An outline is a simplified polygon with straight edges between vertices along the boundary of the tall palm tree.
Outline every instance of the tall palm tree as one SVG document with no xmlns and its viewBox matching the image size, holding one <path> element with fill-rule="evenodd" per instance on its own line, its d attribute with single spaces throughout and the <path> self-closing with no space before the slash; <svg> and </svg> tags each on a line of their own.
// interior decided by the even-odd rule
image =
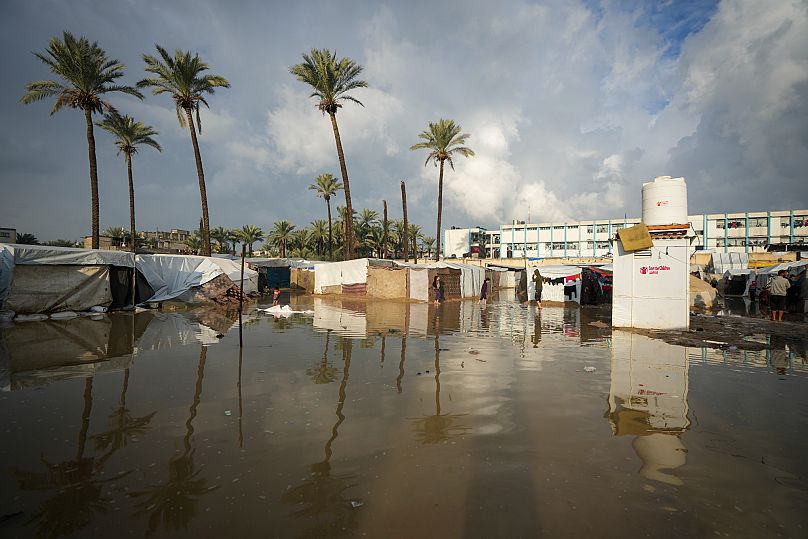
<svg viewBox="0 0 808 539">
<path fill-rule="evenodd" d="M 209 216 L 203 167 L 194 122 L 194 116 L 201 135 L 200 103 L 210 108 L 203 94 L 213 94 L 218 87 L 229 88 L 230 84 L 224 77 L 202 73 L 210 68 L 199 56 L 188 51 L 176 50 L 173 58 L 162 46 L 156 45 L 160 58 L 144 54 L 145 70 L 156 76 L 142 80 L 137 83 L 137 87 L 151 87 L 155 96 L 166 92 L 174 99 L 178 121 L 181 127 L 185 127 L 187 121 L 191 137 L 198 176 L 202 210 L 202 230 L 203 253 L 206 257 L 211 255 Z"/>
<path fill-rule="evenodd" d="M 328 238 L 329 230 L 329 224 L 324 220 L 316 220 L 311 223 L 310 229 L 312 242 L 313 240 L 317 246 L 316 251 L 318 255 L 323 255 L 323 248 L 326 238 Z"/>
<path fill-rule="evenodd" d="M 48 66 L 51 72 L 59 76 L 61 81 L 45 80 L 33 81 L 26 86 L 26 92 L 19 101 L 25 105 L 51 97 L 56 96 L 51 115 L 59 111 L 65 106 L 82 110 L 85 116 L 88 147 L 91 193 L 91 223 L 92 249 L 99 249 L 99 210 L 97 166 L 93 128 L 92 114 L 114 110 L 112 106 L 101 97 L 106 93 L 121 92 L 143 99 L 142 94 L 132 87 L 117 84 L 116 80 L 123 76 L 124 65 L 117 60 L 109 59 L 105 51 L 98 46 L 97 42 L 90 43 L 85 37 L 76 38 L 70 32 L 64 32 L 61 40 L 56 37 L 51 38 L 47 50 L 43 53 L 35 53 L 36 57 Z"/>
<path fill-rule="evenodd" d="M 273 224 L 273 229 L 270 233 L 269 237 L 275 246 L 279 249 L 281 258 L 286 257 L 286 252 L 289 241 L 292 239 L 292 233 L 295 228 L 289 221 L 283 220 L 277 221 Z"/>
<path fill-rule="evenodd" d="M 129 192 L 130 226 L 130 241 L 132 253 L 136 253 L 136 239 L 134 190 L 132 167 L 132 155 L 136 153 L 141 145 L 149 146 L 161 152 L 163 150 L 153 137 L 158 134 L 152 127 L 136 121 L 131 117 L 127 115 L 121 116 L 117 111 L 109 111 L 101 121 L 95 124 L 115 136 L 115 144 L 119 149 L 118 154 L 123 153 L 126 158 Z"/>
<path fill-rule="evenodd" d="M 323 198 L 327 204 L 328 224 L 328 235 L 329 257 L 333 259 L 333 246 L 332 219 L 330 203 L 331 197 L 335 196 L 339 190 L 343 189 L 343 185 L 330 173 L 322 173 L 315 179 L 315 183 L 309 186 L 309 189 L 316 191 L 317 196 Z"/>
<path fill-rule="evenodd" d="M 378 223 L 378 212 L 365 208 L 360 212 L 359 217 L 359 225 L 367 230 Z"/>
<path fill-rule="evenodd" d="M 238 238 L 242 243 L 247 245 L 249 256 L 253 257 L 253 244 L 257 241 L 262 241 L 264 238 L 264 231 L 259 227 L 251 225 L 244 225 L 238 232 Z"/>
<path fill-rule="evenodd" d="M 126 229 L 124 227 L 115 226 L 111 227 L 107 227 L 103 232 L 103 235 L 112 238 L 122 238 L 126 237 L 127 233 Z"/>
<path fill-rule="evenodd" d="M 367 87 L 367 82 L 358 78 L 364 68 L 349 58 L 345 57 L 338 60 L 335 53 L 327 49 L 312 49 L 309 54 L 303 54 L 303 62 L 290 67 L 290 72 L 300 81 L 309 85 L 313 91 L 310 96 L 318 100 L 317 107 L 324 114 L 328 113 L 332 124 L 344 187 L 347 208 L 352 214 L 352 206 L 348 174 L 336 117 L 336 113 L 346 100 L 365 106 L 347 92 L 359 88 Z M 350 260 L 353 256 L 353 242 L 354 238 L 353 223 L 348 221 L 346 232 L 346 258 Z"/>
<path fill-rule="evenodd" d="M 299 251 L 307 251 L 311 245 L 312 239 L 312 235 L 310 231 L 304 228 L 296 230 L 292 235 L 292 239 L 295 246 Z"/>
<path fill-rule="evenodd" d="M 454 171 L 453 159 L 458 155 L 470 157 L 475 155 L 474 151 L 465 146 L 466 142 L 470 135 L 465 133 L 461 133 L 461 127 L 452 120 L 440 118 L 437 123 L 429 122 L 429 129 L 422 132 L 418 135 L 423 141 L 411 146 L 411 151 L 426 149 L 430 152 L 425 162 L 425 167 L 431 160 L 439 170 L 439 176 L 437 218 L 436 246 L 435 261 L 440 259 L 442 206 L 443 188 L 444 162 L 448 161 Z"/>
<path fill-rule="evenodd" d="M 198 230 L 191 235 L 183 242 L 194 254 L 199 254 L 203 246 L 200 234 Z"/>
<path fill-rule="evenodd" d="M 229 229 L 219 226 L 212 229 L 210 233 L 212 239 L 218 243 L 218 253 L 224 253 L 228 250 L 231 239 L 231 233 Z"/>
</svg>

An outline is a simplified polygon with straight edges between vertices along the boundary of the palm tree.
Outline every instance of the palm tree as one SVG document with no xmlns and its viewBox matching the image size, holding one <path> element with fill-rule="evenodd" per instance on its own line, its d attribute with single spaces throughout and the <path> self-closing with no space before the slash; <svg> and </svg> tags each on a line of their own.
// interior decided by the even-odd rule
<svg viewBox="0 0 808 539">
<path fill-rule="evenodd" d="M 202 242 L 200 234 L 198 230 L 197 230 L 183 242 L 194 254 L 199 254 L 202 248 Z"/>
<path fill-rule="evenodd" d="M 409 224 L 408 233 L 408 238 L 410 242 L 410 246 L 414 257 L 417 260 L 419 252 L 417 248 L 418 242 L 423 236 L 421 232 L 421 226 L 414 224 Z"/>
<path fill-rule="evenodd" d="M 318 100 L 317 107 L 324 114 L 328 113 L 332 124 L 345 192 L 346 203 L 349 213 L 352 213 L 352 207 L 348 174 L 336 117 L 336 113 L 344 101 L 351 101 L 363 106 L 361 102 L 346 93 L 354 89 L 367 87 L 367 82 L 358 78 L 364 68 L 349 58 L 345 57 L 338 60 L 335 53 L 327 49 L 312 49 L 309 54 L 302 54 L 304 62 L 290 67 L 290 71 L 298 80 L 307 84 L 313 89 L 310 96 Z M 347 222 L 345 257 L 350 260 L 353 256 L 353 222 Z"/>
<path fill-rule="evenodd" d="M 257 241 L 262 241 L 264 238 L 264 231 L 259 227 L 251 225 L 244 225 L 238 232 L 238 238 L 242 243 L 247 245 L 249 256 L 253 257 L 253 244 Z"/>
<path fill-rule="evenodd" d="M 378 212 L 365 208 L 359 215 L 359 225 L 367 230 L 378 223 Z"/>
<path fill-rule="evenodd" d="M 63 247 L 77 247 L 77 242 L 75 241 L 63 239 L 58 239 L 54 240 L 45 241 L 44 245 L 50 246 Z"/>
<path fill-rule="evenodd" d="M 22 233 L 17 235 L 15 243 L 19 244 L 30 245 L 39 245 L 39 241 L 35 235 L 30 233 Z"/>
<path fill-rule="evenodd" d="M 386 239 L 384 230 L 380 227 L 371 227 L 365 237 L 365 245 L 374 251 L 376 257 L 382 257 L 385 249 L 385 241 Z"/>
<path fill-rule="evenodd" d="M 316 220 L 312 221 L 310 229 L 311 233 L 311 238 L 315 243 L 317 247 L 316 250 L 317 254 L 321 256 L 323 253 L 323 246 L 328 235 L 329 231 L 329 224 L 324 220 Z"/>
<path fill-rule="evenodd" d="M 143 98 L 142 94 L 132 87 L 116 84 L 115 81 L 123 76 L 124 65 L 117 60 L 108 58 L 105 51 L 98 46 L 97 42 L 90 43 L 85 37 L 75 38 L 70 32 L 64 32 L 61 40 L 56 37 L 51 38 L 46 53 L 35 53 L 35 56 L 48 66 L 51 72 L 59 76 L 63 81 L 44 80 L 34 81 L 26 85 L 26 92 L 19 101 L 27 105 L 56 95 L 56 100 L 51 110 L 51 115 L 66 107 L 81 109 L 85 116 L 88 146 L 91 189 L 91 221 L 92 249 L 99 249 L 99 211 L 97 167 L 93 127 L 92 114 L 115 109 L 100 96 L 107 93 L 120 92 Z"/>
<path fill-rule="evenodd" d="M 306 229 L 297 229 L 292 235 L 292 239 L 296 248 L 301 251 L 308 251 L 310 245 L 312 241 L 312 235 L 310 231 Z"/>
<path fill-rule="evenodd" d="M 428 259 L 431 255 L 432 249 L 434 245 L 435 241 L 435 238 L 429 237 L 427 236 L 423 236 L 421 241 L 423 246 L 426 249 L 427 253 L 427 257 Z"/>
<path fill-rule="evenodd" d="M 296 227 L 289 222 L 290 221 L 283 220 L 274 222 L 273 227 L 274 227 L 269 236 L 275 246 L 279 248 L 280 252 L 280 257 L 282 258 L 286 257 L 287 246 L 292 236 L 292 232 Z"/>
<path fill-rule="evenodd" d="M 231 240 L 231 233 L 229 229 L 219 226 L 212 229 L 210 233 L 212 239 L 218 243 L 218 252 L 223 253 L 227 251 Z"/>
<path fill-rule="evenodd" d="M 163 150 L 153 137 L 158 134 L 152 127 L 139 122 L 127 115 L 122 116 L 116 111 L 109 111 L 101 121 L 95 124 L 115 136 L 115 144 L 119 149 L 118 154 L 123 153 L 126 159 L 129 190 L 130 230 L 129 236 L 132 252 L 136 252 L 135 206 L 132 167 L 132 155 L 137 153 L 139 146 L 143 145 L 150 146 L 159 151 Z"/>
<path fill-rule="evenodd" d="M 440 248 L 443 186 L 444 162 L 448 161 L 454 171 L 453 159 L 458 155 L 470 157 L 475 155 L 474 151 L 465 146 L 466 141 L 471 135 L 461 132 L 461 127 L 452 120 L 440 118 L 437 123 L 430 122 L 429 129 L 420 133 L 419 138 L 425 140 L 410 147 L 411 151 L 427 148 L 430 152 L 425 162 L 425 166 L 431 161 L 440 168 L 439 175 L 436 244 L 435 261 L 440 259 Z"/>
<path fill-rule="evenodd" d="M 309 186 L 309 189 L 316 191 L 318 197 L 323 198 L 327 204 L 328 222 L 328 235 L 329 257 L 333 259 L 333 247 L 332 220 L 330 203 L 331 197 L 336 195 L 338 191 L 342 189 L 343 185 L 332 175 L 328 173 L 322 173 L 315 179 L 315 183 Z"/>
<path fill-rule="evenodd" d="M 197 125 L 201 135 L 200 103 L 210 108 L 203 94 L 213 94 L 218 87 L 230 88 L 229 82 L 221 76 L 201 73 L 208 70 L 209 66 L 201 60 L 198 54 L 193 54 L 189 51 L 176 50 L 173 59 L 163 47 L 156 45 L 160 58 L 149 55 L 142 55 L 146 65 L 145 70 L 156 75 L 137 82 L 137 87 L 152 87 L 154 95 L 169 93 L 175 102 L 177 116 L 180 126 L 184 127 L 187 122 L 191 137 L 198 176 L 202 210 L 202 231 L 203 253 L 206 257 L 211 255 L 209 216 L 203 168 L 193 117 L 195 113 Z"/>
</svg>

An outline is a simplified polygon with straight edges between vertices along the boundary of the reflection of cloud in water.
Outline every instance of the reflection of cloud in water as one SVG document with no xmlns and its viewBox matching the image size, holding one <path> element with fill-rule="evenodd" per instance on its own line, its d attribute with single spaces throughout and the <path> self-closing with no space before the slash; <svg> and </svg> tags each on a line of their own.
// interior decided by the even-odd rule
<svg viewBox="0 0 808 539">
<path fill-rule="evenodd" d="M 686 449 L 678 436 L 689 427 L 687 396 L 688 392 L 688 358 L 687 349 L 637 334 L 623 331 L 613 331 L 612 339 L 611 379 L 608 416 L 615 436 L 627 435 L 635 436 L 632 446 L 642 462 L 640 473 L 649 479 L 675 485 L 682 485 L 682 480 L 674 475 L 663 471 L 677 468 L 686 464 Z"/>
</svg>

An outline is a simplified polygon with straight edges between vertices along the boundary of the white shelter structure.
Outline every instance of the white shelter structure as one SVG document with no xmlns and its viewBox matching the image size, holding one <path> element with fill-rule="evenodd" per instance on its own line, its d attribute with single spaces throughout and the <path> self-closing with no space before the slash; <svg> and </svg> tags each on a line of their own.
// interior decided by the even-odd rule
<svg viewBox="0 0 808 539">
<path fill-rule="evenodd" d="M 694 235 L 687 219 L 686 185 L 684 179 L 665 176 L 643 185 L 643 221 L 646 225 L 651 241 L 651 247 L 635 248 L 629 245 L 620 232 L 613 241 L 616 245 L 614 260 L 612 320 L 613 327 L 631 327 L 647 329 L 683 330 L 689 328 L 689 263 Z"/>
</svg>

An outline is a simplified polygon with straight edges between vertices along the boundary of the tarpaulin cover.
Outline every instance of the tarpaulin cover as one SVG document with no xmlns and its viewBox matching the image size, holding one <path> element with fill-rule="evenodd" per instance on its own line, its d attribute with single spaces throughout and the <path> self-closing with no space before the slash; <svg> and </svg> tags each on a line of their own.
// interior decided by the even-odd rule
<svg viewBox="0 0 808 539">
<path fill-rule="evenodd" d="M 340 262 L 322 263 L 315 264 L 315 283 L 314 290 L 315 294 L 319 294 L 323 293 L 323 288 L 329 286 L 352 284 L 365 284 L 367 281 L 368 268 L 369 262 L 367 258 Z"/>
<path fill-rule="evenodd" d="M 109 266 L 86 265 L 80 266 L 21 265 L 16 268 L 14 278 L 9 294 L 2 308 L 20 313 L 39 313 L 65 311 L 86 311 L 95 305 L 108 306 L 112 301 L 109 278 Z"/>
<path fill-rule="evenodd" d="M 417 264 L 401 262 L 396 262 L 396 265 L 406 267 L 420 269 L 449 269 L 460 270 L 461 274 L 460 283 L 460 297 L 475 297 L 479 294 L 485 275 L 485 268 L 474 265 L 458 263 L 439 262 L 427 264 Z M 421 294 L 420 290 L 417 294 Z"/>
<path fill-rule="evenodd" d="M 112 265 L 130 267 L 134 266 L 133 254 L 127 252 L 30 245 L 6 244 L 0 242 L 0 304 L 7 298 L 14 278 L 14 269 L 16 265 L 75 265 L 80 266 L 93 265 L 97 266 L 106 265 Z"/>
<path fill-rule="evenodd" d="M 222 269 L 215 263 L 213 259 L 199 256 L 159 255 L 137 255 L 137 266 L 156 293 L 148 300 L 154 302 L 165 301 L 176 297 L 193 287 L 201 285 L 222 274 Z M 228 262 L 223 259 L 214 259 L 222 261 Z"/>
<path fill-rule="evenodd" d="M 429 288 L 430 286 L 428 269 L 424 268 L 415 268 L 411 267 L 409 270 L 409 295 L 411 299 L 425 302 L 429 300 Z"/>
<path fill-rule="evenodd" d="M 625 251 L 635 251 L 649 248 L 653 246 L 653 242 L 649 233 L 647 226 L 642 222 L 637 225 L 619 230 L 617 234 Z"/>
<path fill-rule="evenodd" d="M 236 286 L 240 286 L 241 272 L 241 267 L 240 260 L 230 260 L 212 257 L 208 259 L 218 266 L 233 282 Z M 244 272 L 244 277 L 243 292 L 247 294 L 256 293 L 258 290 L 258 272 L 249 268 L 245 263 Z"/>
</svg>

